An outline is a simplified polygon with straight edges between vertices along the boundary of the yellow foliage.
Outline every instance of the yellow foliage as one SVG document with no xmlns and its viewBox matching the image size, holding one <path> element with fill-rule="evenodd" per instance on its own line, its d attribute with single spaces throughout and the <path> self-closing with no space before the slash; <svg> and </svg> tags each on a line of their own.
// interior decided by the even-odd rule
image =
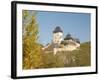
<svg viewBox="0 0 100 80">
<path fill-rule="evenodd" d="M 23 69 L 31 69 L 38 68 L 42 68 L 44 64 L 43 62 L 43 58 L 41 52 L 41 47 L 38 42 L 38 28 L 35 17 L 33 14 L 30 20 L 28 24 L 27 22 L 23 27 L 25 27 L 25 32 L 24 30 L 25 33 L 23 35 Z M 25 11 L 25 15 L 23 10 L 23 15 L 24 13 L 23 17 L 26 17 L 30 16 L 31 14 L 30 13 Z M 28 13 L 27 16 L 26 15 L 26 13 Z M 28 18 L 24 18 L 22 19 L 26 19 Z"/>
</svg>

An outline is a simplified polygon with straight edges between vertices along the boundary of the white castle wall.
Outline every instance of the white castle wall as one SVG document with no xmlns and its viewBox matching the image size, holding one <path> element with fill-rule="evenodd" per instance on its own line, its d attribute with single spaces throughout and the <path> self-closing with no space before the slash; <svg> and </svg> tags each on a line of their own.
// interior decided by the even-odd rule
<svg viewBox="0 0 100 80">
<path fill-rule="evenodd" d="M 80 43 L 77 43 L 76 40 L 75 40 L 72 38 L 68 39 L 70 38 L 66 39 L 63 40 L 63 32 L 55 32 L 57 33 L 53 33 L 53 42 L 54 44 L 58 44 L 58 47 L 61 47 L 59 48 L 54 47 L 53 51 L 46 51 L 46 53 L 53 52 L 54 52 L 55 55 L 58 51 L 72 51 L 76 49 L 80 46 Z M 47 48 L 49 48 L 47 47 L 51 45 L 50 44 L 45 47 L 41 49 L 43 49 L 43 50 Z M 63 41 L 65 42 L 61 44 L 62 41 Z"/>
<path fill-rule="evenodd" d="M 53 36 L 53 42 L 59 44 L 60 44 L 63 39 L 63 33 L 61 32 L 56 32 L 58 33 L 54 33 Z"/>
<path fill-rule="evenodd" d="M 56 52 L 67 51 L 72 51 L 77 49 L 80 45 L 81 44 L 76 43 L 76 45 L 68 45 L 62 48 L 54 48 L 54 54 L 58 53 Z"/>
</svg>

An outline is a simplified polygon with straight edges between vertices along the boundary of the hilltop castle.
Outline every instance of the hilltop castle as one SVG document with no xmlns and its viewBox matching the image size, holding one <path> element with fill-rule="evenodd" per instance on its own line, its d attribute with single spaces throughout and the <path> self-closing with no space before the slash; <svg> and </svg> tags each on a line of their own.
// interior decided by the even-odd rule
<svg viewBox="0 0 100 80">
<path fill-rule="evenodd" d="M 58 52 L 63 51 L 71 51 L 76 50 L 79 46 L 80 48 L 80 43 L 79 39 L 74 38 L 70 35 L 72 34 L 67 34 L 65 38 L 63 38 L 63 32 L 59 26 L 58 26 L 54 29 L 53 34 L 53 39 L 52 43 L 50 43 L 42 49 L 47 53 L 52 52 L 55 54 Z"/>
</svg>

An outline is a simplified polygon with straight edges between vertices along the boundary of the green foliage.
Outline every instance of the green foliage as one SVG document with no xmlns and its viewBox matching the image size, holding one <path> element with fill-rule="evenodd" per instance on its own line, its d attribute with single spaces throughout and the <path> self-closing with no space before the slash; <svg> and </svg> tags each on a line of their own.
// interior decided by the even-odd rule
<svg viewBox="0 0 100 80">
<path fill-rule="evenodd" d="M 45 65 L 44 68 L 52 68 L 57 67 L 55 68 L 64 67 L 64 62 L 62 61 L 63 57 L 63 54 L 62 56 L 57 54 L 58 55 L 54 55 L 54 53 L 52 52 L 48 53 L 44 53 L 43 56 L 45 60 L 44 61 Z"/>
<path fill-rule="evenodd" d="M 49 52 L 51 53 L 44 53 L 43 56 L 45 60 L 44 61 L 45 65 L 44 68 L 51 68 L 55 67 L 54 64 L 55 59 L 54 56 L 53 52 Z"/>
<path fill-rule="evenodd" d="M 90 55 L 91 51 L 90 42 L 85 42 L 87 43 L 81 44 L 79 52 L 81 54 L 78 54 L 79 60 L 80 67 L 81 66 L 90 66 L 91 64 L 90 65 L 91 61 L 90 58 L 91 60 L 91 53 Z"/>
<path fill-rule="evenodd" d="M 45 59 L 45 68 L 50 68 L 57 67 L 55 68 L 64 67 L 71 67 L 86 66 L 90 66 L 91 60 L 90 62 L 90 58 L 91 54 L 90 56 L 91 51 L 90 53 L 91 48 L 90 50 L 91 46 L 90 48 L 90 42 L 85 42 L 87 43 L 82 43 L 79 49 L 77 50 L 72 51 L 68 51 L 56 52 L 58 53 L 54 55 L 52 51 L 52 53 L 45 54 L 47 53 L 42 54 L 45 56 L 43 56 Z"/>
</svg>

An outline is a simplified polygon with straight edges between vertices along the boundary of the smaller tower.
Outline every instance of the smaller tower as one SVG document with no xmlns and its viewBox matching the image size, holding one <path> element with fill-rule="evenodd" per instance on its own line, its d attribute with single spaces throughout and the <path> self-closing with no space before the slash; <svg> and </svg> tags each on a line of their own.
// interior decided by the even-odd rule
<svg viewBox="0 0 100 80">
<path fill-rule="evenodd" d="M 59 45 L 63 39 L 63 32 L 59 26 L 58 26 L 54 29 L 53 34 L 53 43 L 54 43 Z"/>
<path fill-rule="evenodd" d="M 73 40 L 73 39 L 70 33 L 68 33 L 64 39 L 65 40 Z"/>
</svg>

